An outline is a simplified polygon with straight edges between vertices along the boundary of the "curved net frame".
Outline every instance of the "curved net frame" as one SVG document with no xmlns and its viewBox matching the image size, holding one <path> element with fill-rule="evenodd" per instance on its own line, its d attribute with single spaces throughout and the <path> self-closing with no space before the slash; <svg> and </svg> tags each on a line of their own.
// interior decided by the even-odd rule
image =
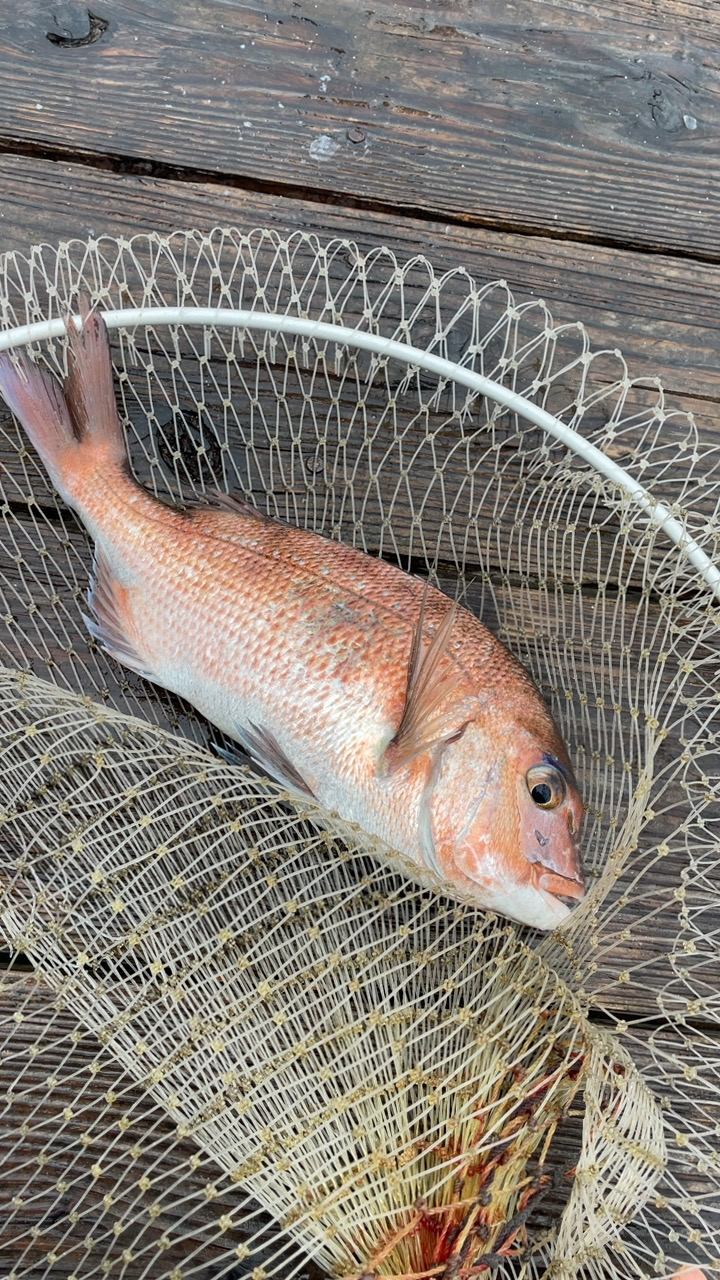
<svg viewBox="0 0 720 1280">
<path fill-rule="evenodd" d="M 121 669 L 95 647 L 80 621 L 92 555 L 86 535 L 56 497 L 9 414 L 0 419 L 4 534 L 0 561 L 3 749 L 0 783 L 3 923 L 14 960 L 1 991 L 7 1180 L 0 1254 L 10 1276 L 320 1277 L 619 1276 L 669 1275 L 684 1262 L 720 1267 L 718 952 L 718 606 L 695 569 L 620 489 L 518 416 L 450 382 L 338 344 L 230 329 L 143 326 L 111 335 L 133 469 L 146 488 L 171 501 L 218 489 L 243 493 L 264 511 L 387 557 L 459 596 L 519 655 L 552 705 L 574 759 L 588 810 L 583 846 L 594 889 L 565 929 L 544 939 L 411 882 L 385 849 L 246 770 L 221 765 L 208 750 L 216 734 L 184 704 Z M 219 305 L 309 316 L 411 342 L 513 387 L 579 430 L 667 505 L 714 561 L 718 561 L 720 455 L 653 382 L 633 382 L 618 352 L 592 352 L 581 326 L 556 326 L 542 302 L 517 304 L 503 282 L 480 287 L 461 270 L 438 276 L 421 257 L 401 266 L 385 249 L 363 256 L 351 242 L 220 231 L 44 247 L 2 260 L 0 295 L 3 327 L 61 314 L 80 287 L 100 306 Z M 64 368 L 64 340 L 33 350 L 57 372 Z"/>
</svg>

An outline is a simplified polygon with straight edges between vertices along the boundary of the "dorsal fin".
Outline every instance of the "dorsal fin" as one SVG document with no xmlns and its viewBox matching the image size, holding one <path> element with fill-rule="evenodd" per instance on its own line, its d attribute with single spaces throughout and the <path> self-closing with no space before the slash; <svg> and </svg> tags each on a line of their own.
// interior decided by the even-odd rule
<svg viewBox="0 0 720 1280">
<path fill-rule="evenodd" d="M 261 511 L 246 498 L 212 489 L 206 492 L 202 498 L 195 499 L 185 504 L 187 509 L 204 511 L 211 510 L 221 510 L 266 522 L 272 521 L 272 517 Z"/>
<path fill-rule="evenodd" d="M 407 765 L 436 745 L 459 738 L 469 722 L 466 697 L 462 697 L 463 673 L 457 666 L 448 663 L 452 630 L 457 614 L 457 605 L 453 601 L 429 644 L 423 637 L 428 586 L 426 582 L 422 597 L 419 616 L 413 638 L 408 667 L 407 693 L 404 711 L 399 727 L 384 755 L 384 770 L 391 773 Z M 461 700 L 452 704 L 453 693 Z"/>
</svg>

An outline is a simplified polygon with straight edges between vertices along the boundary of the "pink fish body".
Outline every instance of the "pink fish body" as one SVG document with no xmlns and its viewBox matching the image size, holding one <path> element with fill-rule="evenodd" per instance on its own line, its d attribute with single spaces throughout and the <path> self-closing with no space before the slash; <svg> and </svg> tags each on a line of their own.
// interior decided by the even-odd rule
<svg viewBox="0 0 720 1280">
<path fill-rule="evenodd" d="M 61 495 L 77 512 L 97 545 L 89 627 L 108 652 L 128 667 L 183 697 L 290 789 L 311 794 L 326 808 L 357 824 L 484 907 L 543 930 L 559 924 L 585 892 L 578 846 L 582 804 L 564 745 L 540 695 L 522 667 L 473 615 L 401 570 L 343 545 L 265 518 L 245 504 L 221 498 L 215 506 L 186 511 L 169 507 L 142 490 L 131 477 L 115 401 L 105 325 L 85 308 L 82 334 L 69 326 L 70 370 L 64 392 L 34 364 L 0 356 L 0 391 L 32 439 Z"/>
</svg>

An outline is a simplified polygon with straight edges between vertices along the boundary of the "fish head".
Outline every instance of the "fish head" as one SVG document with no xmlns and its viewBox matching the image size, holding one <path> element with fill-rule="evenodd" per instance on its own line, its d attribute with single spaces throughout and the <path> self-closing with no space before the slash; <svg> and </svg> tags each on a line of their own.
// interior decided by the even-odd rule
<svg viewBox="0 0 720 1280">
<path fill-rule="evenodd" d="M 539 890 L 550 894 L 569 906 L 585 897 L 585 880 L 578 843 L 584 814 L 584 807 L 577 783 L 564 750 L 555 744 L 555 752 L 545 750 L 539 757 L 536 743 L 531 740 L 525 744 L 517 743 L 515 751 L 515 788 L 520 846 L 525 860 L 529 866 L 531 883 Z"/>
<path fill-rule="evenodd" d="M 472 723 L 458 741 L 446 745 L 436 759 L 426 793 L 427 807 L 422 833 L 428 864 L 444 878 L 459 884 L 483 905 L 517 921 L 542 930 L 552 929 L 564 921 L 586 892 L 578 840 L 583 817 L 583 804 L 567 753 L 551 721 L 539 736 L 535 726 L 516 725 L 500 741 Z"/>
</svg>

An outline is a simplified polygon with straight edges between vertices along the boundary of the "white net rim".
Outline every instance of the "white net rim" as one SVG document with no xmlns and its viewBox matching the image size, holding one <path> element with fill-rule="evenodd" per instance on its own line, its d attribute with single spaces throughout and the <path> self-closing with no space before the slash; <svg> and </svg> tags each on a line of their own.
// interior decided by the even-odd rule
<svg viewBox="0 0 720 1280">
<path fill-rule="evenodd" d="M 622 489 L 644 512 L 649 520 L 666 534 L 720 601 L 720 570 L 690 535 L 682 522 L 621 466 L 565 423 L 525 397 L 495 381 L 426 350 L 366 331 L 302 317 L 276 313 L 217 307 L 176 306 L 128 308 L 102 311 L 108 329 L 127 328 L 145 325 L 224 326 L 312 339 L 366 351 L 378 357 L 395 360 L 451 381 L 498 403 L 544 431 L 585 461 L 608 480 Z M 59 318 L 10 328 L 0 334 L 0 352 L 62 337 L 67 329 L 65 319 Z M 79 316 L 73 316 L 76 328 L 80 329 L 82 322 Z"/>
</svg>

